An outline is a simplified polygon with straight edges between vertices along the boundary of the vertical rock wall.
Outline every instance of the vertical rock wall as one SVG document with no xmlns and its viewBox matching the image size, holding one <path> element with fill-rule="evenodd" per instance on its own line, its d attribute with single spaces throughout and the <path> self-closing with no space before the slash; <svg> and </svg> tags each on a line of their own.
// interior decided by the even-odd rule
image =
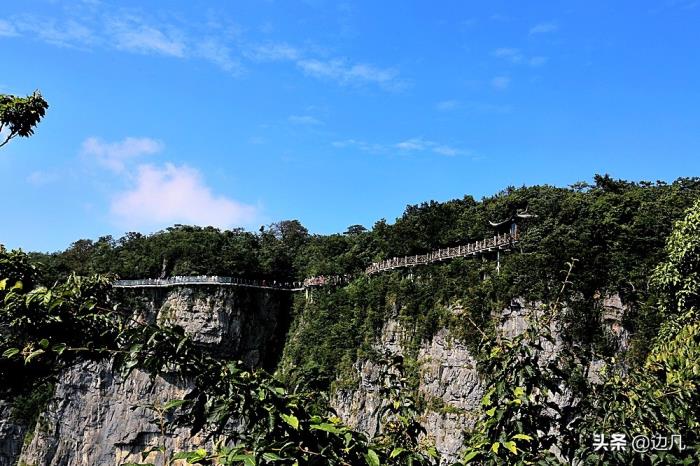
<svg viewBox="0 0 700 466">
<path fill-rule="evenodd" d="M 444 464 L 450 464 L 458 459 L 458 454 L 462 450 L 465 431 L 472 427 L 478 416 L 483 392 L 474 357 L 465 345 L 452 338 L 447 329 L 441 329 L 428 341 L 422 341 L 417 355 L 420 368 L 418 393 L 426 402 L 428 407 L 422 416 L 422 423 L 426 429 L 426 435 L 440 453 Z M 382 382 L 382 373 L 387 369 L 369 359 L 355 363 L 359 384 L 354 388 L 336 390 L 331 402 L 344 421 L 371 436 L 376 435 L 379 425 L 379 412 L 383 405 L 379 393 Z M 512 337 L 521 333 L 527 328 L 527 315 L 542 312 L 542 303 L 514 299 L 510 305 L 495 316 L 498 332 L 505 337 Z M 622 318 L 626 310 L 618 295 L 608 295 L 597 300 L 601 311 L 601 325 L 618 338 L 620 351 L 626 350 L 628 333 L 622 326 Z M 403 341 L 408 340 L 405 331 L 395 318 L 385 323 L 380 336 L 374 345 L 379 354 L 386 353 L 404 355 Z M 544 358 L 554 357 L 562 343 L 556 330 L 556 325 L 552 321 L 551 326 L 555 340 L 554 345 L 545 345 Z M 594 382 L 598 379 L 597 372 L 603 363 L 595 360 L 591 365 L 589 377 Z M 565 396 L 558 396 L 553 401 L 559 404 L 570 403 L 570 399 Z M 459 308 L 452 312 L 461 312 Z"/>
<path fill-rule="evenodd" d="M 85 361 L 74 365 L 63 373 L 57 381 L 55 395 L 35 427 L 31 441 L 21 452 L 20 464 L 36 466 L 86 466 L 117 465 L 127 462 L 141 462 L 142 451 L 156 446 L 163 439 L 153 410 L 147 406 L 182 398 L 191 389 L 187 381 L 152 377 L 136 369 L 125 378 L 106 361 L 99 362 Z M 197 341 L 226 357 L 239 358 L 252 367 L 273 367 L 281 352 L 289 313 L 290 297 L 286 292 L 229 287 L 179 287 L 166 289 L 128 290 L 121 298 L 136 310 L 137 319 L 180 325 Z M 186 429 L 180 429 L 165 436 L 166 448 L 181 450 L 202 446 L 203 439 L 191 437 Z M 0 466 L 15 464 L 9 460 L 5 463 L 0 462 Z M 155 453 L 147 459 L 153 461 Z"/>
</svg>

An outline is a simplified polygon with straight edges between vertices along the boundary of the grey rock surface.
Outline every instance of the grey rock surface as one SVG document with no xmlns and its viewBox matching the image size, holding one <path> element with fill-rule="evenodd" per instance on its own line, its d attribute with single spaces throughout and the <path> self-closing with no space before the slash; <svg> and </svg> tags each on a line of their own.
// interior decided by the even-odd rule
<svg viewBox="0 0 700 466">
<path fill-rule="evenodd" d="M 26 430 L 24 426 L 12 420 L 12 409 L 10 404 L 4 400 L 0 400 L 0 466 L 10 466 L 14 465 L 21 451 Z"/>
<path fill-rule="evenodd" d="M 31 442 L 23 449 L 20 460 L 26 465 L 45 466 L 117 465 L 129 461 L 141 461 L 141 452 L 155 445 L 161 437 L 158 427 L 152 422 L 153 414 L 145 405 L 183 397 L 190 388 L 186 381 L 151 377 L 137 369 L 124 379 L 108 362 L 80 362 L 63 373 L 57 382 L 55 395 L 34 429 Z M 182 287 L 168 290 L 146 290 L 131 297 L 140 311 L 136 317 L 145 321 L 177 324 L 183 327 L 196 341 L 217 351 L 223 356 L 240 358 L 252 367 L 274 367 L 284 342 L 290 304 L 280 292 L 214 287 Z M 421 342 L 417 352 L 419 367 L 418 390 L 428 407 L 421 417 L 427 439 L 434 444 L 447 465 L 461 452 L 465 432 L 475 422 L 483 393 L 473 354 L 446 329 L 441 329 L 430 339 Z M 377 433 L 382 400 L 379 392 L 386 367 L 370 360 L 359 360 L 354 365 L 358 382 L 356 386 L 337 390 L 333 395 L 332 404 L 344 421 L 371 436 Z M 541 304 L 515 299 L 495 317 L 501 336 L 512 337 L 527 329 L 527 316 L 541 312 Z M 9 407 L 0 401 L 0 466 L 14 464 L 25 434 L 24 428 L 9 421 Z M 627 309 L 616 294 L 600 298 L 601 324 L 619 338 L 621 348 L 626 347 L 628 336 L 621 320 Z M 374 346 L 377 352 L 402 355 L 410 335 L 396 317 L 385 322 Z M 166 448 L 187 449 L 203 445 L 201 438 L 191 438 L 187 430 L 177 430 L 166 435 Z M 554 356 L 561 341 L 556 337 L 554 344 L 544 349 L 548 356 Z M 594 360 L 589 377 L 594 381 L 599 363 Z M 557 403 L 569 403 L 568 397 L 562 397 Z M 461 309 L 450 309 L 458 315 Z"/>
<path fill-rule="evenodd" d="M 155 446 L 164 438 L 167 449 L 184 450 L 202 446 L 203 439 L 190 436 L 189 430 L 181 429 L 161 435 L 159 426 L 154 421 L 155 412 L 147 406 L 182 398 L 190 389 L 186 381 L 151 376 L 137 369 L 124 378 L 108 361 L 86 362 L 76 363 L 62 374 L 56 384 L 55 394 L 35 427 L 32 441 L 23 449 L 19 463 L 34 466 L 86 466 L 119 465 L 125 462 L 142 462 L 141 453 Z M 281 352 L 286 322 L 288 296 L 282 292 L 218 287 L 179 287 L 167 290 L 162 289 L 138 291 L 131 298 L 136 304 L 138 320 L 180 325 L 196 341 L 227 357 L 239 358 L 252 367 L 272 366 Z M 12 451 L 16 442 L 0 441 L 0 446 Z M 147 459 L 160 464 L 161 459 L 153 452 Z M 0 419 L 7 419 L 6 415 L 0 413 Z M 21 447 L 22 433 L 18 433 Z"/>
<path fill-rule="evenodd" d="M 465 345 L 452 338 L 447 329 L 440 329 L 430 341 L 421 342 L 418 354 L 418 360 L 421 370 L 418 392 L 428 403 L 429 408 L 423 413 L 422 422 L 427 432 L 427 436 L 441 455 L 444 464 L 449 464 L 456 460 L 463 447 L 464 432 L 472 426 L 477 418 L 483 391 L 476 367 L 476 361 Z M 385 369 L 374 362 L 366 360 L 355 363 L 359 384 L 354 388 L 337 390 L 332 399 L 332 404 L 344 421 L 371 436 L 376 434 L 378 429 L 378 414 L 383 404 L 378 392 L 382 382 L 381 375 Z M 511 304 L 495 315 L 497 330 L 503 338 L 511 338 L 527 330 L 529 315 L 542 317 L 545 310 L 541 302 L 529 302 L 519 298 L 511 300 Z M 617 294 L 600 298 L 597 305 L 601 307 L 601 324 L 619 337 L 621 349 L 626 348 L 628 334 L 622 325 L 622 317 L 627 310 Z M 406 341 L 405 331 L 396 319 L 391 319 L 385 323 L 380 335 L 374 346 L 377 352 L 404 355 L 404 350 L 400 342 Z M 554 337 L 554 343 L 543 342 L 543 361 L 555 357 L 562 343 L 554 321 L 549 323 Z M 568 393 L 552 396 L 552 401 L 562 406 L 575 402 Z M 589 378 L 594 382 L 598 379 L 596 370 L 603 366 L 601 361 L 593 361 Z M 453 307 L 452 312 L 459 313 L 461 309 Z"/>
<path fill-rule="evenodd" d="M 175 380 L 166 380 L 161 377 L 153 378 L 139 370 L 135 370 L 125 378 L 113 370 L 109 362 L 91 362 L 77 363 L 63 373 L 57 383 L 55 394 L 46 411 L 40 418 L 36 426 L 32 440 L 22 453 L 20 463 L 39 466 L 98 465 L 117 465 L 127 462 L 141 462 L 141 453 L 151 447 L 156 447 L 163 438 L 167 448 L 189 448 L 202 442 L 190 437 L 186 430 L 180 429 L 161 437 L 156 414 L 148 405 L 182 398 L 188 391 L 187 383 Z M 154 460 L 157 454 L 151 454 L 149 459 Z"/>
</svg>

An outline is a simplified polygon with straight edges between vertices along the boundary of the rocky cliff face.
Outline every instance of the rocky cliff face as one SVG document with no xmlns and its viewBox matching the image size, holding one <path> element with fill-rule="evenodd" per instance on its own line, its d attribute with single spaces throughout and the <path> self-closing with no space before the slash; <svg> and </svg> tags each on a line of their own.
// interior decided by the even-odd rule
<svg viewBox="0 0 700 466">
<path fill-rule="evenodd" d="M 81 362 L 63 373 L 56 385 L 55 395 L 31 434 L 31 441 L 22 448 L 26 429 L 11 422 L 8 405 L 0 403 L 0 466 L 19 464 L 39 466 L 119 465 L 124 462 L 141 462 L 141 452 L 155 446 L 162 437 L 149 405 L 183 397 L 190 390 L 186 381 L 151 377 L 137 369 L 126 378 L 116 372 L 108 362 Z M 156 289 L 133 293 L 123 298 L 136 304 L 139 319 L 179 324 L 198 341 L 219 351 L 222 355 L 240 358 L 255 367 L 273 367 L 282 351 L 289 309 L 289 295 L 282 292 L 215 287 L 182 287 L 168 290 Z M 417 353 L 419 372 L 418 390 L 428 407 L 421 417 L 429 438 L 447 462 L 455 459 L 462 446 L 464 433 L 475 421 L 483 392 L 474 357 L 464 345 L 452 337 L 447 329 L 441 329 L 431 339 L 422 342 Z M 333 403 L 341 418 L 351 425 L 371 435 L 377 432 L 382 401 L 379 394 L 384 367 L 366 359 L 355 364 L 359 383 L 351 389 L 338 390 L 334 395 Z M 511 336 L 525 330 L 527 313 L 536 311 L 538 304 L 516 300 L 496 317 L 502 334 Z M 408 333 L 395 318 L 385 323 L 375 348 L 382 353 L 404 354 Z M 627 334 L 620 322 L 626 309 L 617 295 L 601 298 L 602 322 L 625 346 Z M 168 449 L 188 449 L 202 445 L 202 438 L 192 438 L 185 429 L 167 434 L 165 441 Z"/>
<path fill-rule="evenodd" d="M 433 443 L 446 461 L 455 460 L 462 446 L 464 430 L 472 425 L 482 396 L 482 392 L 474 358 L 465 346 L 452 338 L 447 329 L 442 329 L 429 341 L 423 341 L 417 354 L 420 371 L 418 391 L 430 408 L 423 414 L 422 423 L 426 429 L 426 435 Z M 382 382 L 382 375 L 386 369 L 374 361 L 357 361 L 355 367 L 360 378 L 357 388 L 337 390 L 332 402 L 340 418 L 372 437 L 379 428 L 379 412 L 383 405 L 379 393 Z M 405 331 L 397 321 L 392 319 L 386 322 L 375 346 L 378 352 L 402 355 L 406 352 L 401 342 L 406 340 Z"/>
<path fill-rule="evenodd" d="M 138 369 L 124 377 L 107 362 L 85 362 L 77 364 L 65 371 L 57 381 L 55 393 L 47 409 L 41 416 L 28 443 L 17 458 L 24 436 L 23 429 L 6 421 L 0 423 L 0 466 L 19 464 L 39 466 L 74 466 L 117 465 L 127 462 L 142 462 L 141 453 L 157 445 L 162 436 L 151 405 L 181 398 L 189 391 L 188 382 L 175 379 L 153 378 Z M 283 292 L 229 287 L 181 287 L 170 289 L 156 289 L 126 292 L 122 298 L 139 310 L 137 318 L 180 325 L 197 341 L 212 348 L 226 356 L 239 358 L 252 367 L 273 367 L 281 351 L 289 312 L 289 295 Z M 165 436 L 166 448 L 182 450 L 202 445 L 202 438 L 192 438 L 187 430 L 180 429 Z M 5 412 L 0 412 L 0 419 L 9 419 Z M 7 409 L 0 404 L 0 411 Z"/>
<path fill-rule="evenodd" d="M 472 426 L 477 418 L 483 392 L 474 357 L 465 345 L 452 338 L 447 328 L 437 332 L 431 340 L 422 342 L 418 352 L 418 361 L 420 368 L 418 392 L 426 401 L 428 407 L 421 418 L 426 431 L 426 435 L 440 453 L 445 465 L 455 461 L 463 447 L 464 432 Z M 338 390 L 331 401 L 341 417 L 349 424 L 373 436 L 379 428 L 378 417 L 383 404 L 378 392 L 382 382 L 382 375 L 386 368 L 372 361 L 366 360 L 355 363 L 359 383 L 355 388 Z M 527 327 L 527 316 L 541 311 L 542 304 L 514 298 L 511 304 L 494 317 L 498 323 L 498 332 L 505 337 L 512 337 L 523 332 Z M 601 324 L 618 340 L 620 350 L 626 350 L 628 334 L 622 325 L 622 318 L 626 310 L 618 294 L 599 298 L 598 304 L 601 308 Z M 407 341 L 405 331 L 395 318 L 385 323 L 375 348 L 380 353 L 405 355 L 405 349 L 401 342 Z M 550 357 L 554 356 L 561 341 L 552 322 L 552 327 L 555 343 L 543 349 Z M 589 379 L 598 380 L 597 371 L 602 365 L 602 361 L 594 361 L 589 369 Z M 552 400 L 561 405 L 570 401 L 561 395 Z M 453 308 L 451 312 L 460 313 L 461 308 Z"/>
<path fill-rule="evenodd" d="M 0 466 L 11 465 L 15 462 L 22 449 L 26 427 L 12 420 L 12 409 L 9 403 L 0 400 Z"/>
</svg>

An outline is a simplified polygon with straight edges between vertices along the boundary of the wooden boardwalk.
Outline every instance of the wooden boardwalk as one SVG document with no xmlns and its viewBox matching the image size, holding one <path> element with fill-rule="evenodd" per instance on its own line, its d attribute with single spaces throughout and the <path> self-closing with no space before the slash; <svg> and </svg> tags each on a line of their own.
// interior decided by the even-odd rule
<svg viewBox="0 0 700 466">
<path fill-rule="evenodd" d="M 506 250 L 513 246 L 519 239 L 518 231 L 514 230 L 512 234 L 508 233 L 497 235 L 493 237 L 465 245 L 440 249 L 425 254 L 391 258 L 383 261 L 371 264 L 364 272 L 369 275 L 399 268 L 410 267 L 462 257 L 473 256 L 497 250 Z"/>
<path fill-rule="evenodd" d="M 315 287 L 330 286 L 336 286 L 346 284 L 353 278 L 349 275 L 323 275 L 308 278 L 301 282 L 280 282 L 272 280 L 256 280 L 234 277 L 208 276 L 178 276 L 167 278 L 152 279 L 120 280 L 115 281 L 112 286 L 116 288 L 154 288 L 180 286 L 203 285 L 234 286 L 274 290 L 299 291 Z M 435 250 L 425 254 L 391 258 L 383 261 L 373 263 L 365 269 L 365 274 L 370 275 L 400 268 L 411 267 L 462 257 L 474 256 L 494 251 L 507 250 L 519 241 L 519 233 L 517 229 L 513 229 L 511 233 L 500 234 L 483 240 L 463 245 Z"/>
</svg>

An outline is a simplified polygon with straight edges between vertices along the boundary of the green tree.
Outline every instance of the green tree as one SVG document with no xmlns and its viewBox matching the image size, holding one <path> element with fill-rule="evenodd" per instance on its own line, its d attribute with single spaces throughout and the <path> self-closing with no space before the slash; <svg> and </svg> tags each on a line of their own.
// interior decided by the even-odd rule
<svg viewBox="0 0 700 466">
<path fill-rule="evenodd" d="M 666 258 L 653 272 L 652 283 L 659 293 L 658 310 L 664 320 L 644 364 L 622 371 L 611 364 L 604 384 L 593 391 L 580 407 L 584 416 L 579 428 L 581 435 L 578 457 L 587 464 L 697 464 L 700 459 L 700 423 L 697 414 L 700 409 L 700 313 L 698 309 L 700 292 L 700 202 L 696 202 L 683 220 L 676 223 L 666 245 Z M 590 445 L 594 435 L 614 433 L 624 433 L 629 441 L 637 436 L 680 436 L 685 447 L 681 449 L 677 444 L 668 450 L 652 449 L 634 452 L 630 449 L 614 451 L 597 451 Z"/>
<path fill-rule="evenodd" d="M 0 133 L 2 136 L 0 139 L 0 147 L 4 146 L 12 139 L 18 136 L 23 137 L 29 137 L 34 133 L 34 129 L 41 119 L 44 117 L 48 104 L 44 99 L 39 91 L 35 91 L 34 93 L 25 97 L 19 97 L 12 95 L 0 94 Z"/>
</svg>

